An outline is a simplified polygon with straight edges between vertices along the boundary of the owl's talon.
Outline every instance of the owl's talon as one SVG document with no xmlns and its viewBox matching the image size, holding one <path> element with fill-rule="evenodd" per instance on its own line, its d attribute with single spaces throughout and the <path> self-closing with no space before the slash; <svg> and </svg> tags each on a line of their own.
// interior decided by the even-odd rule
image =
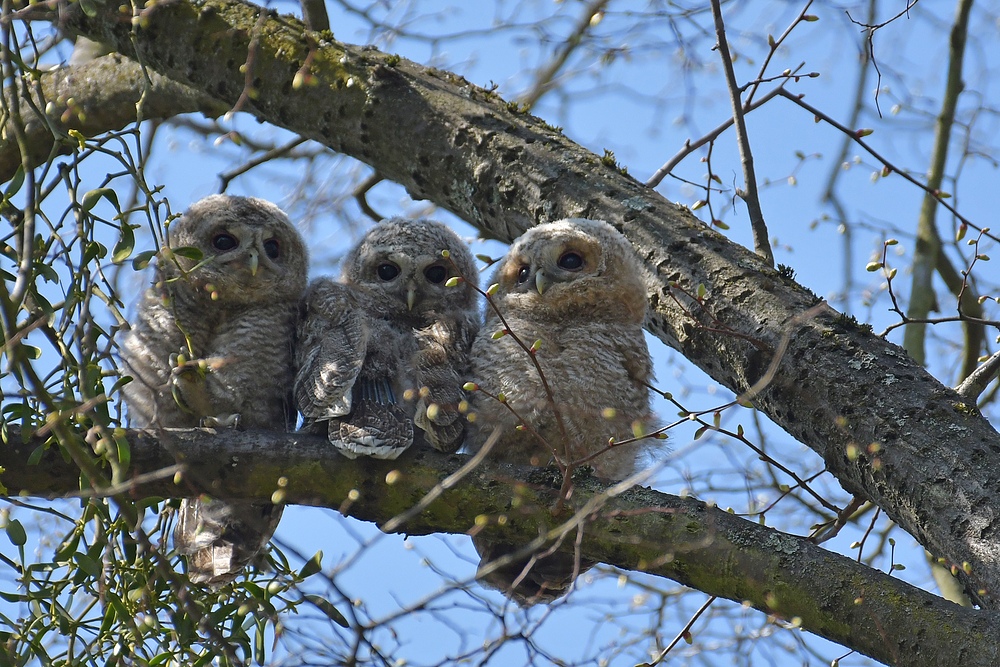
<svg viewBox="0 0 1000 667">
<path fill-rule="evenodd" d="M 238 429 L 241 417 L 239 413 L 223 414 L 215 416 L 207 416 L 201 419 L 202 427 L 211 428 Z"/>
</svg>

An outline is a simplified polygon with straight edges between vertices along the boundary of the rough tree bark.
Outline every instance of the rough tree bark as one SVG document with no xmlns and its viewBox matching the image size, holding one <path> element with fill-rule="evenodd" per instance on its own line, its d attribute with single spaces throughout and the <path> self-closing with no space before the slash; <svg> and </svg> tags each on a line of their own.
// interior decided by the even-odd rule
<svg viewBox="0 0 1000 667">
<path fill-rule="evenodd" d="M 611 485 L 579 473 L 567 511 L 557 518 L 549 512 L 562 482 L 558 469 L 521 468 L 485 461 L 462 475 L 455 475 L 469 457 L 442 454 L 427 448 L 409 451 L 396 461 L 347 460 L 323 438 L 307 435 L 203 429 L 164 429 L 126 432 L 131 452 L 131 472 L 146 481 L 122 483 L 112 491 L 131 496 L 184 497 L 202 491 L 226 498 L 272 498 L 277 490 L 284 502 L 338 508 L 344 513 L 411 535 L 471 532 L 479 515 L 508 517 L 501 529 L 495 523 L 483 530 L 507 541 L 528 543 L 543 533 L 554 539 L 564 534 L 563 550 L 573 550 L 577 523 L 584 526 L 581 555 L 620 567 L 664 576 L 711 595 L 747 603 L 764 612 L 801 624 L 803 628 L 885 663 L 913 667 L 937 667 L 941 665 L 992 666 L 1000 662 L 1000 620 L 995 615 L 964 608 L 803 539 L 764 527 L 703 503 L 627 485 Z M 58 497 L 79 489 L 79 468 L 51 447 L 36 465 L 27 462 L 38 443 L 12 438 L 0 451 L 3 480 L 10 493 Z M 174 465 L 183 461 L 183 474 L 175 478 Z M 443 489 L 442 481 L 454 474 L 454 482 Z M 521 502 L 516 510 L 510 505 L 515 496 Z"/>
<path fill-rule="evenodd" d="M 373 165 L 381 174 L 406 186 L 414 197 L 430 199 L 479 227 L 486 235 L 509 240 L 537 222 L 575 215 L 606 219 L 624 232 L 644 259 L 652 313 L 648 329 L 733 391 L 741 393 L 762 377 L 787 335 L 789 344 L 765 390 L 754 399 L 754 404 L 795 437 L 818 452 L 848 491 L 873 500 L 932 552 L 960 565 L 969 592 L 983 606 L 996 607 L 1000 598 L 1000 480 L 981 471 L 1000 469 L 1000 436 L 968 402 L 935 380 L 896 346 L 872 335 L 826 306 L 807 320 L 801 317 L 819 299 L 717 232 L 537 119 L 453 74 L 420 66 L 394 56 L 335 42 L 329 33 L 306 33 L 298 20 L 269 13 L 258 22 L 260 8 L 233 0 L 152 4 L 133 20 L 112 3 L 99 6 L 97 14 L 65 13 L 65 27 L 109 43 L 170 78 L 233 106 L 244 92 L 244 65 L 252 38 L 256 43 L 250 79 L 255 92 L 243 110 Z M 292 86 L 311 49 L 313 85 Z M 688 298 L 701 283 L 709 293 L 702 304 Z M 44 6 L 29 11 L 43 19 Z"/>
</svg>

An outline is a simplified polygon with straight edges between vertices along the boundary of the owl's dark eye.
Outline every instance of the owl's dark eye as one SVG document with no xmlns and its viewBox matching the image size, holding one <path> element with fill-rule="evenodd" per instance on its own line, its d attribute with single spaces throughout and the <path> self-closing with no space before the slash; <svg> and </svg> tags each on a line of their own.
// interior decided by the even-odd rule
<svg viewBox="0 0 1000 667">
<path fill-rule="evenodd" d="M 584 266 L 584 260 L 581 255 L 572 251 L 570 251 L 565 253 L 558 259 L 557 264 L 560 268 L 571 271 L 578 271 Z"/>
<path fill-rule="evenodd" d="M 520 268 L 518 274 L 517 280 L 519 284 L 526 282 L 530 276 L 530 267 L 525 265 Z"/>
<path fill-rule="evenodd" d="M 214 235 L 212 239 L 212 246 L 217 250 L 224 252 L 232 250 L 239 246 L 239 242 L 237 238 L 225 232 Z"/>
<path fill-rule="evenodd" d="M 377 268 L 377 274 L 379 278 L 385 281 L 391 281 L 399 275 L 400 271 L 399 267 L 393 263 L 389 262 L 381 263 Z"/>
<path fill-rule="evenodd" d="M 424 275 L 429 282 L 436 284 L 442 283 L 447 277 L 447 271 L 445 267 L 440 265 L 434 265 L 427 267 L 424 271 Z"/>
<path fill-rule="evenodd" d="M 278 259 L 280 252 L 280 245 L 278 239 L 268 239 L 264 241 L 263 246 L 265 252 L 270 259 Z"/>
</svg>

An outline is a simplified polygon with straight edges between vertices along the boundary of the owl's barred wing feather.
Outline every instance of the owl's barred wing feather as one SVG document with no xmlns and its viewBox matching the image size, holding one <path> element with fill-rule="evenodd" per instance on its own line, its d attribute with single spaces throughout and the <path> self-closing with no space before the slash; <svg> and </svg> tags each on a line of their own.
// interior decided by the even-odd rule
<svg viewBox="0 0 1000 667">
<path fill-rule="evenodd" d="M 383 379 L 363 378 L 355 385 L 353 407 L 350 414 L 338 422 L 331 420 L 329 428 L 330 441 L 346 456 L 353 459 L 360 455 L 381 459 L 395 459 L 413 443 L 413 425 L 408 413 L 400 407 L 389 383 Z"/>
<path fill-rule="evenodd" d="M 304 299 L 305 314 L 299 326 L 298 347 L 296 362 L 297 369 L 293 390 L 296 405 L 308 423 L 348 415 L 352 409 L 352 390 L 363 366 L 367 350 L 368 334 L 364 314 L 348 288 L 326 279 L 317 279 L 309 288 Z"/>
</svg>

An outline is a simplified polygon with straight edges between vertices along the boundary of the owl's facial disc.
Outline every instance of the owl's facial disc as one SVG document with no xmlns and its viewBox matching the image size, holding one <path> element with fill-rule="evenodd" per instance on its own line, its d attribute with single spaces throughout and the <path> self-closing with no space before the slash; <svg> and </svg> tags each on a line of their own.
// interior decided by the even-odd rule
<svg viewBox="0 0 1000 667">
<path fill-rule="evenodd" d="M 518 253 L 504 272 L 506 278 L 513 283 L 513 290 L 517 292 L 537 291 L 540 296 L 557 284 L 570 282 L 587 275 L 598 276 L 602 268 L 600 248 L 583 240 L 568 239 L 543 248 L 536 256 L 530 257 L 525 253 Z"/>
</svg>

